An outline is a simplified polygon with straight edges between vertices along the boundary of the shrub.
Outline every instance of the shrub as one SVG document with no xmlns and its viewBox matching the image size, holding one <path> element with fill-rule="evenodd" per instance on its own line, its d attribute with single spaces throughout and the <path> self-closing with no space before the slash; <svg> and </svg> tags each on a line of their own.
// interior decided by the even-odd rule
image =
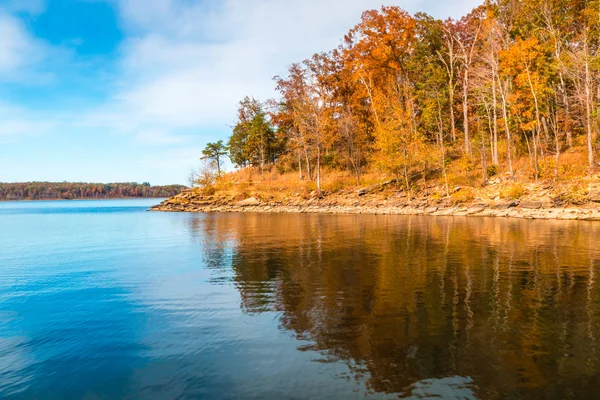
<svg viewBox="0 0 600 400">
<path fill-rule="evenodd" d="M 464 188 L 452 194 L 453 203 L 456 204 L 467 203 L 473 201 L 475 197 L 475 194 L 472 188 Z"/>
<path fill-rule="evenodd" d="M 578 183 L 569 187 L 568 190 L 559 194 L 556 199 L 561 203 L 565 204 L 578 205 L 586 204 L 588 201 L 588 191 L 584 185 Z"/>
<path fill-rule="evenodd" d="M 524 187 L 521 183 L 518 183 L 510 185 L 503 190 L 501 192 L 501 196 L 508 199 L 515 200 L 520 198 L 524 195 L 526 191 Z"/>
<path fill-rule="evenodd" d="M 486 171 L 488 177 L 492 177 L 498 174 L 498 167 L 496 164 L 492 164 L 488 166 Z"/>
<path fill-rule="evenodd" d="M 215 185 L 206 185 L 202 187 L 202 194 L 209 196 L 214 195 L 216 192 L 216 188 L 213 186 Z"/>
</svg>

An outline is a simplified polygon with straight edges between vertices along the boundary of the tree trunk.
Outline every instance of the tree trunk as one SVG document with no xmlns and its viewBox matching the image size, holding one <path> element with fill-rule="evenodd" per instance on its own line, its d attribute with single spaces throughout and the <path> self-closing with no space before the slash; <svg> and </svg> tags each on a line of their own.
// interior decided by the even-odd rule
<svg viewBox="0 0 600 400">
<path fill-rule="evenodd" d="M 450 78 L 449 83 L 449 101 L 450 113 L 451 129 L 452 139 L 454 143 L 456 140 L 456 126 L 454 110 L 454 85 L 453 78 Z"/>
<path fill-rule="evenodd" d="M 406 147 L 402 150 L 404 150 L 404 173 L 406 188 L 408 202 L 410 205 L 411 201 L 410 184 L 408 173 L 407 161 L 407 151 Z"/>
<path fill-rule="evenodd" d="M 541 151 L 541 142 L 539 138 L 540 136 L 541 121 L 537 96 L 534 89 L 529 70 L 527 63 L 525 63 L 525 68 L 531 93 L 534 100 L 536 120 L 536 125 L 533 131 L 534 164 L 535 176 L 536 183 L 539 176 L 539 168 L 537 154 L 538 153 L 537 149 L 539 145 Z"/>
<path fill-rule="evenodd" d="M 496 73 L 493 69 L 492 86 L 492 98 L 493 102 L 492 106 L 493 126 L 493 137 L 491 145 L 492 153 L 492 163 L 499 166 L 498 143 L 497 120 L 497 103 L 496 84 L 495 77 Z"/>
<path fill-rule="evenodd" d="M 587 140 L 588 160 L 589 167 L 592 168 L 594 167 L 594 163 L 593 144 L 592 140 L 591 103 L 591 92 L 590 88 L 591 84 L 591 79 L 589 67 L 589 62 L 587 58 L 587 42 L 586 45 L 586 49 L 585 72 L 585 99 Z"/>
<path fill-rule="evenodd" d="M 371 105 L 372 110 L 374 114 L 376 120 L 377 126 L 380 126 L 380 121 L 374 102 L 371 89 L 370 84 L 367 83 L 363 77 L 360 78 L 362 79 L 360 79 L 364 85 L 367 91 Z"/>
<path fill-rule="evenodd" d="M 514 174 L 512 162 L 512 154 L 511 156 L 512 151 L 511 138 L 510 130 L 508 121 L 507 104 L 506 97 L 505 93 L 506 87 L 503 88 L 501 82 L 498 77 L 500 87 L 500 91 L 502 100 L 502 107 L 505 130 L 507 137 L 507 160 L 508 160 L 510 176 L 514 178 Z"/>
<path fill-rule="evenodd" d="M 565 119 L 564 123 L 564 127 L 566 134 L 566 143 L 569 149 L 572 147 L 572 141 L 571 124 L 569 123 L 570 115 L 570 106 L 567 92 L 566 85 L 563 78 L 562 73 L 559 74 L 561 88 L 560 90 L 562 95 Z"/>
<path fill-rule="evenodd" d="M 486 157 L 485 140 L 485 135 L 483 134 L 483 130 L 481 130 L 481 148 L 480 152 L 481 152 L 482 174 L 482 185 L 485 185 L 487 182 L 487 161 Z"/>
<path fill-rule="evenodd" d="M 468 108 L 468 87 L 469 83 L 468 72 L 468 68 L 464 71 L 463 92 L 463 124 L 464 136 L 465 144 L 464 142 L 465 152 L 469 156 L 473 155 L 472 154 L 470 141 L 469 128 L 469 122 L 468 117 L 469 119 Z"/>
<path fill-rule="evenodd" d="M 559 170 L 560 152 L 560 145 L 558 133 L 558 112 L 555 112 L 554 122 L 552 125 L 553 131 L 554 129 L 555 143 L 555 149 L 556 153 L 555 156 L 555 180 L 559 180 L 559 174 L 560 168 Z"/>
<path fill-rule="evenodd" d="M 261 147 L 261 161 L 260 165 L 261 173 L 261 180 L 265 181 L 264 180 L 264 173 L 265 159 L 264 148 Z"/>
<path fill-rule="evenodd" d="M 308 154 L 308 150 L 305 148 L 304 152 L 305 156 L 306 165 L 308 177 L 309 181 L 313 179 L 312 172 L 310 165 L 309 157 Z"/>
<path fill-rule="evenodd" d="M 317 148 L 317 190 L 319 197 L 321 194 L 321 176 L 320 149 L 320 145 L 318 145 Z"/>
<path fill-rule="evenodd" d="M 445 150 L 443 140 L 443 125 L 441 113 L 441 106 L 438 100 L 438 141 L 440 146 L 441 154 L 441 163 L 445 184 L 446 196 L 450 196 L 449 191 L 448 179 L 445 164 Z"/>
</svg>

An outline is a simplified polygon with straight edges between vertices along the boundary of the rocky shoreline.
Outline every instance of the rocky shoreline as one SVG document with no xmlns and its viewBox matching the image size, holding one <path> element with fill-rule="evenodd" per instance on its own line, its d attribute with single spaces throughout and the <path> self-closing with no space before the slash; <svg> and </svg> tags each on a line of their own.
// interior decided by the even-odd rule
<svg viewBox="0 0 600 400">
<path fill-rule="evenodd" d="M 168 199 L 150 209 L 150 211 L 171 212 L 224 213 L 234 212 L 267 213 L 314 213 L 337 214 L 407 215 L 455 216 L 500 217 L 531 219 L 544 219 L 600 221 L 600 208 L 592 203 L 577 207 L 571 206 L 558 206 L 542 201 L 529 200 L 525 201 L 514 200 L 485 202 L 455 205 L 439 204 L 429 204 L 423 201 L 406 204 L 390 201 L 373 201 L 353 199 L 325 198 L 298 199 L 285 202 L 273 202 L 265 201 L 252 197 L 239 201 L 216 199 L 212 196 L 204 196 L 187 189 L 178 195 Z"/>
</svg>

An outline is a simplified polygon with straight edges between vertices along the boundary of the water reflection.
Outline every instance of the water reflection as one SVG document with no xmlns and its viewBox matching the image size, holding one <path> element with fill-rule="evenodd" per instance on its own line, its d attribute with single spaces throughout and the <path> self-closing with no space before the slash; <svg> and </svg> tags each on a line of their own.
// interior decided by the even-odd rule
<svg viewBox="0 0 600 400">
<path fill-rule="evenodd" d="M 299 351 L 318 351 L 321 355 L 320 362 L 342 362 L 347 364 L 356 380 L 365 380 L 368 388 L 374 393 L 394 393 L 414 399 L 441 396 L 445 398 L 590 398 L 596 395 L 599 378 L 597 337 L 600 299 L 595 278 L 599 253 L 595 239 L 600 235 L 600 225 L 585 222 L 382 216 L 275 215 L 210 215 L 191 217 L 187 220 L 193 239 L 202 241 L 204 264 L 213 270 L 212 284 L 233 283 L 241 295 L 241 310 L 250 315 L 278 311 L 280 329 L 303 341 Z"/>
</svg>

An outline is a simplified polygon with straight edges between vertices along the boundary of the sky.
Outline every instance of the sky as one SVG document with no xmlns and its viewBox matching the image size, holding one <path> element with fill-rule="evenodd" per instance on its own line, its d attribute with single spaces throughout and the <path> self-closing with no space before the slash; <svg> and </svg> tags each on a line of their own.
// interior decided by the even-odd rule
<svg viewBox="0 0 600 400">
<path fill-rule="evenodd" d="M 186 183 L 191 168 L 198 165 L 201 152 L 208 141 L 227 140 L 236 117 L 237 104 L 246 94 L 265 101 L 275 95 L 272 77 L 284 74 L 288 65 L 309 57 L 316 52 L 331 50 L 339 45 L 344 34 L 359 22 L 362 11 L 396 4 L 411 13 L 423 11 L 437 18 L 461 17 L 481 2 L 476 0 L 63 0 L 0 0 L 0 182 L 50 181 L 117 182 L 149 182 L 156 184 Z"/>
</svg>

